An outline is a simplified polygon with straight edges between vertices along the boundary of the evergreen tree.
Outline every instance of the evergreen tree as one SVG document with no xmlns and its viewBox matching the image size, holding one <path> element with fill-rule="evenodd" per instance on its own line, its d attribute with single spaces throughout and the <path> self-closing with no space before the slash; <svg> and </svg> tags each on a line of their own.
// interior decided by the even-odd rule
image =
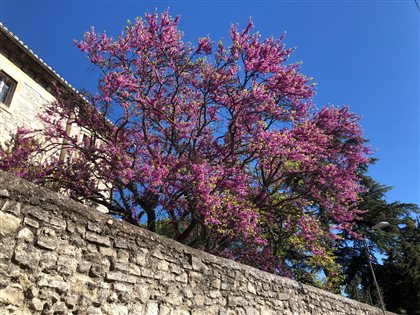
<svg viewBox="0 0 420 315">
<path fill-rule="evenodd" d="M 348 234 L 342 234 L 344 239 L 337 251 L 337 255 L 343 268 L 345 278 L 344 283 L 344 292 L 351 298 L 380 307 L 379 299 L 368 264 L 368 260 L 364 241 L 364 237 L 368 238 L 369 249 L 375 273 L 379 279 L 379 284 L 387 309 L 401 312 L 405 310 L 411 314 L 419 314 L 412 310 L 416 307 L 415 293 L 419 291 L 415 280 L 419 278 L 419 260 L 418 235 L 415 241 L 413 231 L 417 229 L 418 234 L 418 223 L 416 228 L 412 217 L 419 213 L 419 207 L 414 204 L 395 202 L 390 203 L 386 201 L 385 195 L 391 188 L 377 182 L 367 175 L 363 174 L 360 179 L 367 189 L 362 196 L 362 202 L 358 208 L 366 210 L 357 224 L 356 231 L 361 235 L 358 239 Z M 369 228 L 382 221 L 390 222 L 390 225 L 382 230 L 373 231 Z M 378 263 L 378 255 L 372 255 L 378 253 L 387 257 L 383 266 Z M 410 291 L 411 295 L 407 293 L 407 298 L 403 299 L 397 296 L 405 294 L 406 290 Z"/>
<path fill-rule="evenodd" d="M 420 314 L 420 224 L 411 218 L 406 218 L 400 228 L 400 233 L 394 242 L 394 246 L 389 247 L 387 251 L 388 258 L 384 261 L 384 265 L 379 267 L 377 272 L 379 284 L 383 290 L 384 298 L 386 302 L 388 310 L 402 314 Z"/>
</svg>

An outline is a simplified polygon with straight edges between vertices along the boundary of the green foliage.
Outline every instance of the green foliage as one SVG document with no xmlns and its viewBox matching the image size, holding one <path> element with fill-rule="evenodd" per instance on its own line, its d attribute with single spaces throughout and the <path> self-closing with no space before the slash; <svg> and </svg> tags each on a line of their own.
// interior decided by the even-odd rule
<svg viewBox="0 0 420 315">
<path fill-rule="evenodd" d="M 375 256 L 371 257 L 374 268 L 387 310 L 407 314 L 420 314 L 419 300 L 420 261 L 419 224 L 412 218 L 419 214 L 419 206 L 412 204 L 397 202 L 388 203 L 385 198 L 385 194 L 389 191 L 390 187 L 382 185 L 366 175 L 362 175 L 361 180 L 368 190 L 362 195 L 363 201 L 359 207 L 365 211 L 357 225 L 356 231 L 363 236 L 367 236 L 371 253 L 378 252 L 385 255 L 384 266 L 380 265 Z M 344 291 L 352 298 L 373 305 L 379 306 L 379 301 L 369 268 L 363 239 L 356 240 L 349 235 L 343 234 L 344 239 L 336 254 L 343 268 L 345 279 L 343 283 L 345 287 Z M 381 221 L 386 221 L 391 224 L 382 231 L 371 231 L 370 227 Z"/>
<path fill-rule="evenodd" d="M 384 261 L 384 265 L 377 268 L 378 279 L 379 283 L 383 290 L 385 300 L 387 305 L 387 309 L 402 314 L 420 314 L 420 221 L 415 222 L 412 218 L 406 218 L 400 228 L 400 235 L 395 241 L 394 245 L 387 250 L 388 258 Z"/>
</svg>

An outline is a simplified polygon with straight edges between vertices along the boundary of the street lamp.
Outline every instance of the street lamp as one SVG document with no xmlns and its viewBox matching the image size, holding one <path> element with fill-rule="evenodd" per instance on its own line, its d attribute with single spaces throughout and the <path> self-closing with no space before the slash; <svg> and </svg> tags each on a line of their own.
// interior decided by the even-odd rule
<svg viewBox="0 0 420 315">
<path fill-rule="evenodd" d="M 365 239 L 364 237 L 365 243 L 365 247 L 369 265 L 372 275 L 374 282 L 378 295 L 383 313 L 385 315 L 386 315 L 385 307 L 376 278 L 372 265 L 371 260 L 367 237 L 365 233 Z M 390 225 L 390 223 L 385 221 L 382 221 L 371 227 L 371 230 L 379 230 L 385 227 Z"/>
</svg>

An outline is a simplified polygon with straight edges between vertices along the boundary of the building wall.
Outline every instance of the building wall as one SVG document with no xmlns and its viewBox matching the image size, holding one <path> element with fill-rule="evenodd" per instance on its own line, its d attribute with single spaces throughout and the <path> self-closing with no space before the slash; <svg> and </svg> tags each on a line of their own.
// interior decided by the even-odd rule
<svg viewBox="0 0 420 315">
<path fill-rule="evenodd" d="M 4 55 L 0 53 L 0 70 L 2 70 L 15 80 L 17 84 L 10 106 L 0 103 L 0 142 L 3 142 L 10 137 L 10 133 L 16 132 L 17 127 L 24 127 L 32 129 L 42 128 L 42 124 L 38 117 L 38 115 L 43 109 L 47 105 L 55 100 L 51 94 L 17 66 Z"/>
<path fill-rule="evenodd" d="M 288 314 L 349 314 L 353 315 L 382 314 L 379 309 L 285 278 L 273 275 L 238 263 L 189 248 L 174 241 L 112 218 L 64 197 L 0 171 L 0 314 L 145 314 L 149 315 L 186 314 L 245 314 L 249 315 Z"/>
</svg>

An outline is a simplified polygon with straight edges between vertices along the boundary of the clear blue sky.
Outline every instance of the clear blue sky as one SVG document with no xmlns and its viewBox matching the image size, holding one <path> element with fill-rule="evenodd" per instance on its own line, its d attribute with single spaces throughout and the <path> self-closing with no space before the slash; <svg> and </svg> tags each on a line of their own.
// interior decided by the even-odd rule
<svg viewBox="0 0 420 315">
<path fill-rule="evenodd" d="M 303 60 L 302 71 L 308 76 L 312 76 L 318 84 L 315 102 L 319 106 L 327 104 L 346 105 L 363 117 L 362 124 L 372 147 L 376 149 L 375 157 L 380 160 L 370 170 L 370 175 L 381 183 L 395 187 L 388 195 L 388 201 L 420 202 L 419 173 L 420 133 L 419 118 L 420 15 L 413 1 L 205 1 L 114 1 L 72 0 L 40 1 L 0 0 L 0 18 L 4 24 L 62 76 L 77 88 L 94 89 L 97 76 L 79 51 L 73 46 L 72 39 L 82 39 L 83 32 L 93 25 L 99 31 L 106 30 L 108 34 L 117 35 L 123 28 L 126 21 L 157 9 L 161 11 L 169 7 L 171 14 L 181 16 L 180 28 L 184 31 L 186 40 L 194 43 L 199 36 L 209 35 L 215 40 L 227 38 L 229 26 L 234 23 L 244 26 L 252 15 L 256 29 L 265 37 L 273 35 L 277 37 L 287 30 L 285 43 L 290 47 L 296 47 L 293 60 Z"/>
</svg>

